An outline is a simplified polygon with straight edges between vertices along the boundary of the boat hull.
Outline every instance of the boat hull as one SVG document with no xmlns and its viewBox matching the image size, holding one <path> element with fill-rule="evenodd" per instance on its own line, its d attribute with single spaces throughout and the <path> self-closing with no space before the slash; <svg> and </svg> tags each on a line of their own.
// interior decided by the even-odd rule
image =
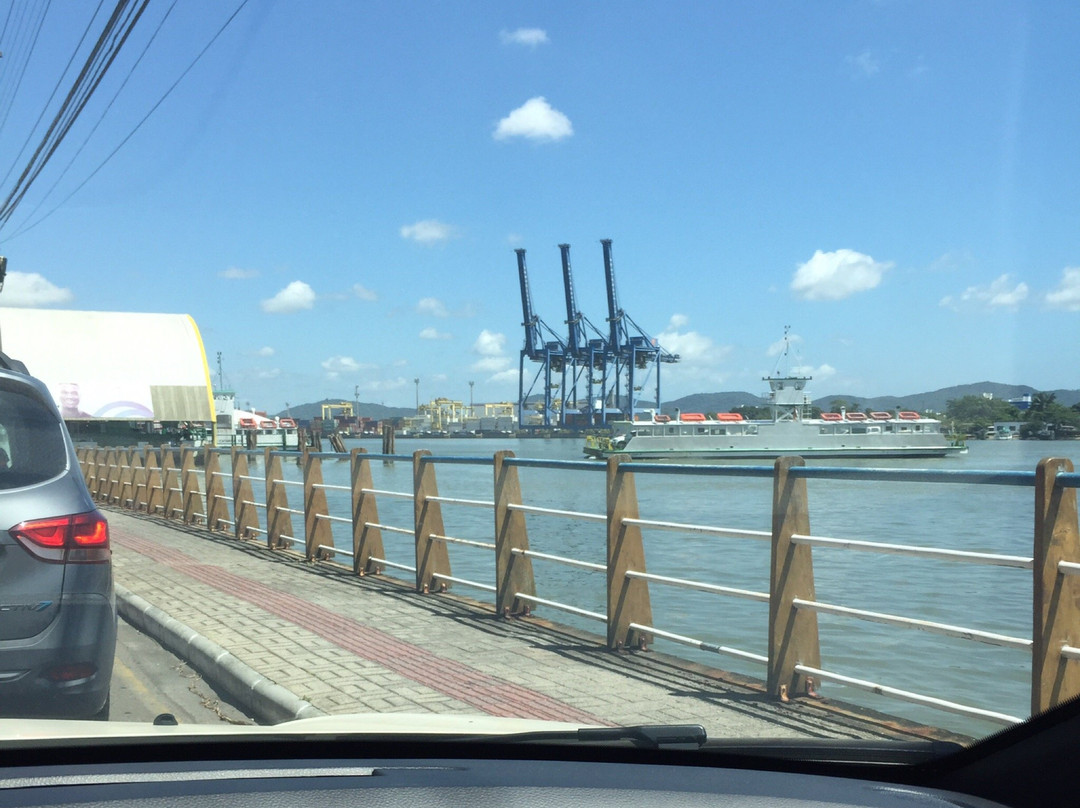
<svg viewBox="0 0 1080 808">
<path fill-rule="evenodd" d="M 592 436 L 586 439 L 585 455 L 598 458 L 621 456 L 636 460 L 664 460 L 771 459 L 783 456 L 800 456 L 808 458 L 936 458 L 963 453 L 967 447 L 950 441 L 940 430 L 939 420 L 917 417 L 913 419 L 879 422 L 808 420 L 777 422 L 729 422 L 709 420 L 702 422 L 619 422 L 614 424 L 612 438 Z"/>
</svg>

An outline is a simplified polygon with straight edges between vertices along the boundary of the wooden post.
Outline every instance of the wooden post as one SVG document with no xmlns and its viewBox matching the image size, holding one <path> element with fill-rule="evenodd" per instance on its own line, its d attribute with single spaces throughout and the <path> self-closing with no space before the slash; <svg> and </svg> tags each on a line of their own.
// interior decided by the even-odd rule
<svg viewBox="0 0 1080 808">
<path fill-rule="evenodd" d="M 135 449 L 113 452 L 109 462 L 110 468 L 110 492 L 109 501 L 125 508 L 134 507 L 135 485 L 136 471 L 134 467 L 137 454 Z"/>
<path fill-rule="evenodd" d="M 382 454 L 391 455 L 395 453 L 395 434 L 393 425 L 389 424 L 382 424 Z M 393 462 L 384 460 L 384 463 Z"/>
<path fill-rule="evenodd" d="M 509 504 L 521 504 L 522 500 L 517 468 L 504 462 L 516 455 L 511 451 L 501 451 L 494 454 L 494 503 L 496 558 L 496 612 L 503 616 L 530 611 L 530 604 L 517 600 L 516 594 L 536 595 L 531 558 L 513 553 L 514 549 L 529 550 L 525 513 L 509 509 Z"/>
<path fill-rule="evenodd" d="M 185 524 L 192 524 L 200 517 L 205 517 L 204 503 L 201 494 L 195 467 L 196 450 L 192 447 L 186 447 L 182 449 L 181 472 L 181 479 L 183 518 Z M 205 482 L 203 487 L 207 487 Z"/>
<path fill-rule="evenodd" d="M 283 536 L 294 537 L 291 515 L 288 510 L 287 488 L 283 482 L 283 468 L 280 456 L 275 455 L 268 447 L 265 451 L 265 486 L 266 498 L 267 546 L 271 549 L 276 549 L 286 545 Z"/>
<path fill-rule="evenodd" d="M 781 457 L 775 462 L 772 524 L 771 579 L 769 609 L 769 654 L 767 687 L 769 692 L 783 699 L 806 692 L 808 685 L 804 677 L 796 674 L 794 669 L 797 664 L 820 668 L 820 650 L 816 612 L 797 609 L 792 601 L 797 598 L 812 601 L 816 599 L 812 561 L 811 546 L 793 543 L 791 539 L 792 534 L 809 535 L 810 528 L 806 479 L 791 476 L 790 469 L 806 465 L 801 457 Z"/>
<path fill-rule="evenodd" d="M 133 453 L 132 458 L 134 491 L 133 500 L 133 509 L 142 510 L 147 508 L 149 501 L 149 471 L 152 462 L 151 458 L 153 451 L 150 447 L 146 446 L 137 454 Z"/>
<path fill-rule="evenodd" d="M 1054 484 L 1057 474 L 1074 472 L 1073 462 L 1063 458 L 1045 458 L 1037 465 L 1035 493 L 1034 560 L 1034 588 L 1031 708 L 1032 714 L 1044 712 L 1080 693 L 1080 661 L 1070 661 L 1060 655 L 1062 646 L 1080 646 L 1080 577 L 1061 573 L 1057 565 L 1061 561 L 1080 563 L 1076 489 Z"/>
<path fill-rule="evenodd" d="M 232 480 L 234 524 L 234 536 L 238 539 L 244 539 L 253 538 L 259 525 L 259 520 L 254 500 L 253 489 L 250 480 L 245 478 L 249 475 L 248 457 L 244 452 L 236 447 L 232 448 Z"/>
<path fill-rule="evenodd" d="M 370 561 L 370 557 L 385 558 L 381 529 L 377 527 L 368 527 L 369 524 L 378 524 L 379 520 L 375 495 L 363 491 L 373 489 L 374 485 L 369 460 L 365 457 L 366 449 L 354 448 L 351 453 L 352 532 L 353 542 L 353 567 L 355 573 L 362 576 L 371 571 L 379 572 L 377 566 Z"/>
<path fill-rule="evenodd" d="M 638 518 L 638 507 L 633 473 L 627 470 L 619 471 L 619 465 L 628 459 L 621 457 L 610 457 L 607 462 L 606 496 L 607 503 L 607 640 L 609 649 L 618 649 L 637 644 L 643 649 L 652 637 L 632 630 L 630 624 L 652 625 L 651 601 L 647 581 L 626 577 L 627 571 L 647 572 L 641 532 L 639 526 L 623 524 L 625 518 Z"/>
<path fill-rule="evenodd" d="M 330 523 L 325 517 L 328 513 L 327 501 L 324 489 L 320 487 L 323 483 L 321 468 L 321 459 L 312 452 L 305 452 L 303 456 L 304 464 L 304 489 L 305 553 L 307 560 L 328 557 L 319 551 L 321 547 L 333 547 L 333 540 Z"/>
<path fill-rule="evenodd" d="M 206 447 L 204 467 L 205 475 L 207 523 L 208 530 L 216 531 L 221 530 L 229 521 L 228 499 L 226 496 L 224 483 L 220 473 L 220 462 L 218 453 L 211 447 Z"/>
<path fill-rule="evenodd" d="M 444 591 L 450 587 L 447 581 L 438 579 L 436 575 L 452 575 L 446 543 L 431 540 L 431 535 L 445 535 L 440 504 L 436 502 L 429 502 L 428 498 L 438 496 L 435 468 L 433 463 L 422 462 L 422 458 L 432 454 L 427 450 L 420 450 L 413 453 L 415 545 L 416 549 L 416 586 L 418 592 Z"/>
<path fill-rule="evenodd" d="M 109 492 L 108 490 L 109 470 L 106 464 L 107 452 L 102 449 L 96 449 L 91 451 L 93 481 L 93 485 L 91 491 L 95 498 L 99 500 L 105 500 Z"/>
<path fill-rule="evenodd" d="M 179 485 L 179 474 L 177 468 L 175 456 L 175 446 L 163 446 L 162 450 L 161 467 L 163 502 L 163 516 L 167 519 L 173 519 L 177 513 L 182 513 L 181 503 L 181 493 Z"/>
</svg>

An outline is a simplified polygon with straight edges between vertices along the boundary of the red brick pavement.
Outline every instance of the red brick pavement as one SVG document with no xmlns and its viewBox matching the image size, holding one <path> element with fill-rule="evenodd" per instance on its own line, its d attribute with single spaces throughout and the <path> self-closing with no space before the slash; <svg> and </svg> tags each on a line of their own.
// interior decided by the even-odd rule
<svg viewBox="0 0 1080 808">
<path fill-rule="evenodd" d="M 607 725 L 611 722 L 568 705 L 539 692 L 497 678 L 471 667 L 435 654 L 429 649 L 399 640 L 386 633 L 262 583 L 233 573 L 220 566 L 205 564 L 185 553 L 156 543 L 115 527 L 110 536 L 117 545 L 140 554 L 180 572 L 203 584 L 251 604 L 317 635 L 355 656 L 371 661 L 426 687 L 467 704 L 489 715 L 572 722 L 582 724 Z"/>
</svg>

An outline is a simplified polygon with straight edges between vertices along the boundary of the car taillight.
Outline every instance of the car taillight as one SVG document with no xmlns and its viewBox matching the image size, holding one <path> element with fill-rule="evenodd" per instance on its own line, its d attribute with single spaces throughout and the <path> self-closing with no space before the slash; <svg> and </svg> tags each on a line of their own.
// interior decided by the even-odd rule
<svg viewBox="0 0 1080 808">
<path fill-rule="evenodd" d="M 67 516 L 25 521 L 11 528 L 9 532 L 27 551 L 39 558 L 53 562 L 94 563 L 108 562 L 111 555 L 107 522 L 99 511 Z"/>
</svg>

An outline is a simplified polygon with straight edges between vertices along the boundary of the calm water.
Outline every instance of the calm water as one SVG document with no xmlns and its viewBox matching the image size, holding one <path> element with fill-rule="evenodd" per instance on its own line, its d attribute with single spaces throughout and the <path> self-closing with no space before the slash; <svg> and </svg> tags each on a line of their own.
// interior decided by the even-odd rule
<svg viewBox="0 0 1080 808">
<path fill-rule="evenodd" d="M 1034 490 L 997 486 L 811 480 L 808 484 L 812 533 L 816 535 L 1031 556 Z M 976 628 L 1019 637 L 1031 637 L 1031 571 L 814 548 L 814 569 L 818 601 Z M 839 673 L 1017 716 L 1028 715 L 1030 653 L 820 614 L 822 667 Z M 771 480 L 637 475 L 640 517 L 766 531 L 770 530 Z M 769 542 L 650 531 L 645 536 L 648 571 L 758 591 L 768 591 Z M 765 655 L 768 605 L 653 584 L 651 594 L 655 627 L 714 643 Z M 1080 442 L 974 441 L 966 455 L 936 460 L 816 461 L 822 464 L 948 469 L 1032 469 L 1045 456 L 1079 457 Z M 525 503 L 603 514 L 605 476 L 601 472 L 519 469 Z M 529 542 L 534 550 L 604 563 L 606 538 L 603 524 L 553 517 L 528 515 Z M 439 455 L 490 457 L 498 449 L 510 449 L 519 457 L 581 459 L 580 440 L 447 440 L 398 442 L 401 455 L 424 447 Z M 538 596 L 602 613 L 605 609 L 604 575 L 534 560 Z M 829 683 L 825 695 L 972 734 L 985 734 L 999 727 Z M 440 496 L 491 500 L 491 466 L 442 465 L 437 470 Z M 443 505 L 447 535 L 492 541 L 491 510 Z M 490 552 L 462 546 L 449 546 L 454 576 L 493 584 L 495 567 Z M 656 649 L 763 679 L 765 667 L 659 640 Z M 411 463 L 371 463 L 376 488 L 411 492 Z M 406 500 L 379 499 L 380 522 L 412 528 L 412 504 Z M 411 537 L 383 532 L 388 560 L 414 564 Z M 546 608 L 542 616 L 602 634 L 604 625 Z M 323 461 L 325 483 L 348 485 L 348 462 Z M 331 514 L 348 515 L 348 494 L 327 491 Z M 333 523 L 336 544 L 352 547 L 348 525 Z M 458 586 L 460 593 L 488 601 L 490 593 Z M 377 441 L 355 441 L 372 453 L 381 450 Z M 286 463 L 286 478 L 300 479 L 296 464 Z"/>
</svg>

